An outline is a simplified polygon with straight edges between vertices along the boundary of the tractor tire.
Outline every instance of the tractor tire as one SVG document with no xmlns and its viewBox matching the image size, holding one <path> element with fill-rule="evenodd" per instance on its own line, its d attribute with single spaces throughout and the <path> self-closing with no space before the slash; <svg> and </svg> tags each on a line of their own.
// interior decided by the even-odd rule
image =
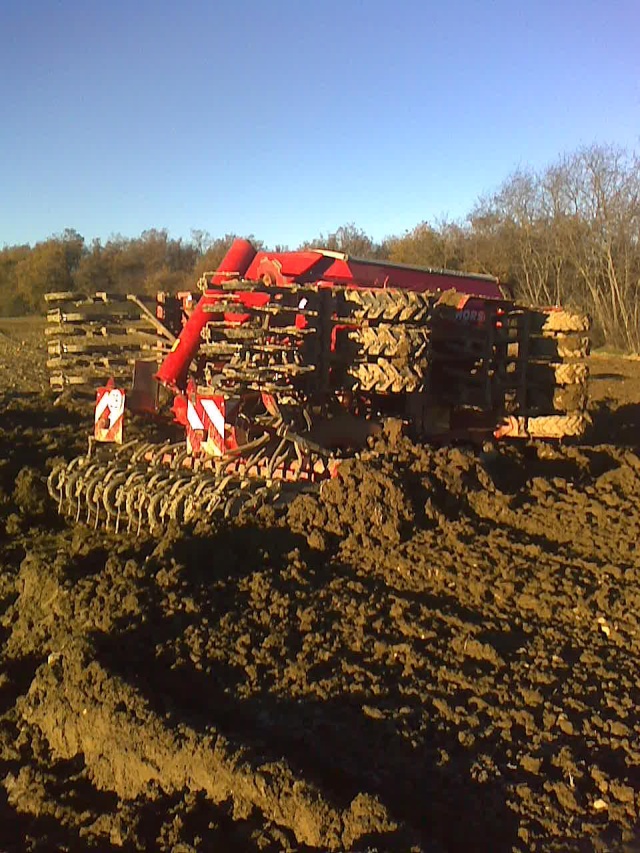
<svg viewBox="0 0 640 853">
<path fill-rule="evenodd" d="M 586 384 L 588 373 L 587 365 L 581 362 L 571 363 L 538 363 L 532 362 L 527 365 L 527 375 L 529 383 L 533 386 L 546 387 L 559 385 Z"/>
<path fill-rule="evenodd" d="M 354 365 L 348 368 L 347 372 L 355 381 L 353 390 L 364 392 L 371 392 L 383 394 L 394 393 L 410 393 L 424 390 L 425 382 L 425 371 L 418 365 L 411 366 L 407 365 L 396 366 L 385 358 L 380 358 L 374 363 L 363 363 Z"/>
<path fill-rule="evenodd" d="M 349 289 L 344 289 L 344 298 L 352 318 L 360 322 L 369 321 L 390 321 L 404 323 L 426 323 L 430 317 L 437 297 L 432 294 L 395 289 Z"/>
<path fill-rule="evenodd" d="M 527 431 L 532 438 L 554 438 L 581 437 L 591 422 L 587 413 L 578 414 L 532 417 L 527 419 Z"/>
<path fill-rule="evenodd" d="M 428 347 L 431 333 L 427 327 L 415 327 L 396 324 L 381 324 L 377 326 L 364 326 L 349 333 L 349 339 L 357 344 L 362 355 L 366 357 L 380 357 L 405 360 L 410 364 L 424 357 Z"/>
<path fill-rule="evenodd" d="M 528 407 L 531 415 L 535 412 L 552 412 L 565 413 L 581 411 L 586 407 L 587 393 L 585 384 L 572 384 L 558 387 L 551 387 L 547 390 L 536 388 L 531 388 L 528 397 Z"/>
<path fill-rule="evenodd" d="M 583 359 L 589 354 L 590 342 L 589 337 L 577 335 L 558 335 L 560 336 L 534 337 L 529 338 L 529 354 L 531 358 L 547 358 L 551 359 L 578 358 Z"/>
<path fill-rule="evenodd" d="M 589 330 L 590 326 L 590 318 L 584 314 L 576 314 L 562 310 L 553 310 L 548 312 L 536 312 L 539 316 L 539 331 L 544 334 L 558 332 L 562 333 L 575 332 L 585 332 Z"/>
</svg>

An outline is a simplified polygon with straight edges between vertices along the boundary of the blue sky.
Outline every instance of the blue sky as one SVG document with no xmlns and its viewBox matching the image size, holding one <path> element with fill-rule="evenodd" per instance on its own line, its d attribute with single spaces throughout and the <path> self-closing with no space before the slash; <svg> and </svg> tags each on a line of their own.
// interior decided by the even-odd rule
<svg viewBox="0 0 640 853">
<path fill-rule="evenodd" d="M 492 190 L 518 166 L 544 167 L 560 154 L 599 141 L 640 149 L 640 1 L 514 0 L 322 0 L 199 0 L 0 0 L 0 245 L 37 241 L 71 226 L 88 240 L 116 233 L 135 237 L 147 228 L 167 228 L 172 236 L 188 238 L 192 227 L 207 230 L 214 236 L 234 232 L 292 245 L 352 221 L 376 238 L 400 232 L 426 219 L 464 217 L 480 194 Z"/>
</svg>

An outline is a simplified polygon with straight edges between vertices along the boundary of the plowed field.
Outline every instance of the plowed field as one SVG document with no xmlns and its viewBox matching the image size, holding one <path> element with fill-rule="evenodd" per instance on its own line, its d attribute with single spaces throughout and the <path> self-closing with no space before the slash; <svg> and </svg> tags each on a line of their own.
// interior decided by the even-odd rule
<svg viewBox="0 0 640 853">
<path fill-rule="evenodd" d="M 318 494 L 301 496 L 284 509 L 263 508 L 257 517 L 200 524 L 193 530 L 170 529 L 163 538 L 95 530 L 60 518 L 43 485 L 54 458 L 84 451 L 92 408 L 73 403 L 56 405 L 47 387 L 40 323 L 2 321 L 0 336 L 0 850 L 317 851 L 640 851 L 640 361 L 600 357 L 591 359 L 593 430 L 583 443 L 504 445 L 491 450 L 421 447 L 387 434 Z"/>
</svg>

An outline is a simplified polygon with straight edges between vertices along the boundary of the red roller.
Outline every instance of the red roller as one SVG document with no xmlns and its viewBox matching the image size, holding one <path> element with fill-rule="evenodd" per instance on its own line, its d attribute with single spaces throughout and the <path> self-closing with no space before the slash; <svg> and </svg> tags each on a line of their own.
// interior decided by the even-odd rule
<svg viewBox="0 0 640 853">
<path fill-rule="evenodd" d="M 156 379 L 165 386 L 175 389 L 183 386 L 186 379 L 188 368 L 199 347 L 201 332 L 208 319 L 208 315 L 204 308 L 210 301 L 205 291 L 172 348 L 160 367 Z M 220 284 L 227 280 L 240 278 L 245 274 L 256 254 L 256 249 L 248 240 L 236 239 L 222 260 L 211 282 L 213 284 Z"/>
</svg>

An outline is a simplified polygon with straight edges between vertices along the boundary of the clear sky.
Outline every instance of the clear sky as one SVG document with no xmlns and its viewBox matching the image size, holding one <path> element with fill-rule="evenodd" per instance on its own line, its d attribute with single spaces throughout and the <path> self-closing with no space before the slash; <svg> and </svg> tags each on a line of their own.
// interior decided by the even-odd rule
<svg viewBox="0 0 640 853">
<path fill-rule="evenodd" d="M 193 227 L 218 236 L 231 231 L 291 245 L 352 221 L 377 239 L 442 215 L 457 218 L 468 213 L 478 196 L 497 187 L 517 166 L 543 167 L 561 154 L 598 141 L 640 148 L 640 0 L 256 0 L 0 0 L 0 245 L 33 242 L 70 226 L 89 240 L 117 233 L 135 237 L 148 228 L 167 228 L 172 236 L 188 238 Z"/>
</svg>

